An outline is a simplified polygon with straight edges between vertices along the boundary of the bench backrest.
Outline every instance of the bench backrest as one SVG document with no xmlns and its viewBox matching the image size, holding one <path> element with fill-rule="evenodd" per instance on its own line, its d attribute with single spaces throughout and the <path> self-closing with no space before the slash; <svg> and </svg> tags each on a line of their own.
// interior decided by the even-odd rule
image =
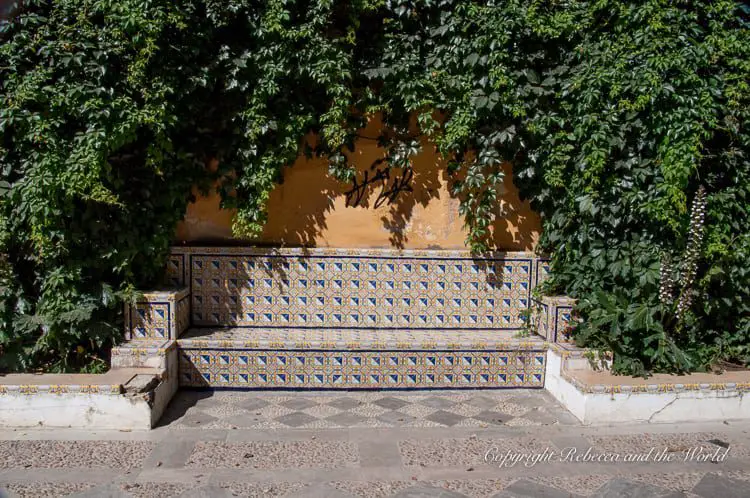
<svg viewBox="0 0 750 498">
<path fill-rule="evenodd" d="M 398 329 L 493 329 L 517 330 L 523 327 L 521 312 L 529 306 L 532 288 L 545 275 L 546 261 L 526 252 L 496 252 L 473 258 L 468 251 L 410 251 L 362 249 L 320 249 L 224 247 L 174 247 L 169 258 L 168 275 L 173 285 L 187 285 L 190 290 L 191 321 L 193 326 L 233 326 L 240 327 Z"/>
</svg>

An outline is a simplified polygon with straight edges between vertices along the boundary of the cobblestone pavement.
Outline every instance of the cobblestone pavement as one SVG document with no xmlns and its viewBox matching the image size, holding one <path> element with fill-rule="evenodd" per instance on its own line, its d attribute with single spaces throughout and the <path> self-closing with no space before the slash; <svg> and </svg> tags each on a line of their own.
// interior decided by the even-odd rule
<svg viewBox="0 0 750 498">
<path fill-rule="evenodd" d="M 510 391 L 444 391 L 307 393 L 179 392 L 158 428 L 149 432 L 57 430 L 0 430 L 0 496 L 161 497 L 291 496 L 298 497 L 581 497 L 750 497 L 750 423 L 687 424 L 583 427 L 543 391 L 514 390 Z"/>
</svg>

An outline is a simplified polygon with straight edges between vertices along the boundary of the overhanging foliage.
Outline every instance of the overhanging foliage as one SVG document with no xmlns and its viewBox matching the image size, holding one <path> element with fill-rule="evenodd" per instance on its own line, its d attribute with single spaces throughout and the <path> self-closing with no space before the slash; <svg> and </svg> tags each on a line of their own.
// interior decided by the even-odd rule
<svg viewBox="0 0 750 498">
<path fill-rule="evenodd" d="M 59 0 L 52 2 L 30 0 L 0 30 L 0 130 L 2 287 L 0 291 L 0 368 L 80 368 L 118 335 L 116 302 L 134 288 L 156 283 L 175 225 L 184 212 L 193 184 L 208 185 L 205 161 L 218 157 L 225 205 L 238 208 L 234 228 L 237 235 L 253 235 L 264 225 L 268 194 L 299 153 L 304 134 L 318 132 L 317 149 L 303 151 L 328 156 L 333 174 L 344 181 L 354 174 L 344 155 L 368 113 L 381 112 L 387 125 L 382 139 L 392 165 L 406 164 L 419 147 L 408 121 L 416 115 L 420 133 L 430 136 L 450 162 L 449 169 L 475 251 L 486 249 L 488 229 L 498 214 L 497 186 L 502 180 L 501 162 L 513 161 L 516 181 L 545 219 L 542 248 L 552 254 L 554 275 L 548 290 L 579 298 L 584 324 L 576 334 L 583 344 L 615 351 L 615 369 L 633 373 L 700 369 L 721 359 L 747 362 L 750 356 L 750 276 L 748 128 L 750 52 L 747 5 L 730 1 L 700 2 L 395 1 L 209 0 Z M 700 186 L 706 191 L 706 213 L 699 243 L 690 241 L 690 205 Z M 668 266 L 678 292 L 691 299 L 659 299 L 661 264 Z M 687 312 L 677 313 L 678 302 L 690 302 Z"/>
</svg>

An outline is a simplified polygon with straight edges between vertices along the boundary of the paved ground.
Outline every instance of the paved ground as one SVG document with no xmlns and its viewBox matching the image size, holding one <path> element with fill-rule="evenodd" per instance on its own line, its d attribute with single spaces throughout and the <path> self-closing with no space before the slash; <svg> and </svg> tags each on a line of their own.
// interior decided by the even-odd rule
<svg viewBox="0 0 750 498">
<path fill-rule="evenodd" d="M 150 432 L 87 432 L 75 430 L 0 430 L 0 490 L 11 496 L 71 496 L 147 497 L 189 496 L 412 497 L 660 497 L 697 496 L 725 498 L 750 496 L 750 424 L 737 423 L 621 426 L 593 428 L 582 427 L 542 391 L 517 391 L 333 393 L 289 393 L 181 392 L 173 402 L 160 427 Z"/>
</svg>

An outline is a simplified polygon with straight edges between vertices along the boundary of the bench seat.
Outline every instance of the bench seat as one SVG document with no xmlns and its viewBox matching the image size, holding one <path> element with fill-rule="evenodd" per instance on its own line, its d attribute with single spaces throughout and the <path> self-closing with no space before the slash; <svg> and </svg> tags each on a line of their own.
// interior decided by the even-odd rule
<svg viewBox="0 0 750 498">
<path fill-rule="evenodd" d="M 540 337 L 520 337 L 508 331 L 424 330 L 274 329 L 219 328 L 192 328 L 177 340 L 180 353 L 180 386 L 193 388 L 208 387 L 268 389 L 437 388 L 543 387 L 546 343 Z"/>
<path fill-rule="evenodd" d="M 184 333 L 177 342 L 182 348 L 201 347 L 218 347 L 236 349 L 251 347 L 261 349 L 278 348 L 309 349 L 335 347 L 354 349 L 384 348 L 413 350 L 443 348 L 456 349 L 468 348 L 479 349 L 542 350 L 545 346 L 544 340 L 536 335 L 525 337 L 513 332 L 505 331 L 425 330 L 403 329 L 399 330 L 365 329 L 303 329 L 295 328 L 275 329 L 261 329 L 222 327 L 220 328 L 193 328 Z"/>
<path fill-rule="evenodd" d="M 135 348 L 120 348 L 118 361 L 126 365 L 156 361 L 161 358 L 135 345 L 166 339 L 178 349 L 180 386 L 192 388 L 266 389 L 543 388 L 548 343 L 569 341 L 572 301 L 562 297 L 544 298 L 532 307 L 533 289 L 547 277 L 549 261 L 530 252 L 493 252 L 477 255 L 466 251 L 366 249 L 221 247 L 176 247 L 171 250 L 165 274 L 171 289 L 146 293 L 125 308 L 126 337 Z M 542 336 L 527 333 L 531 328 Z"/>
</svg>

